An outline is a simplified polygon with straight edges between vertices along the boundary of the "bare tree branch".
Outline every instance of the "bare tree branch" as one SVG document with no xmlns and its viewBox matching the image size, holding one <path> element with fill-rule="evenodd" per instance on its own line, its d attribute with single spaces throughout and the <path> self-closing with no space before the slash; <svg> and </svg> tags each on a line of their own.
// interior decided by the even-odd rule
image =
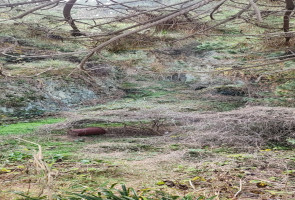
<svg viewBox="0 0 295 200">
<path fill-rule="evenodd" d="M 79 66 L 81 68 L 79 69 L 85 70 L 84 66 L 87 61 L 94 53 L 99 51 L 105 47 L 113 42 L 132 34 L 136 33 L 149 28 L 155 26 L 164 22 L 168 20 L 184 14 L 188 12 L 201 7 L 209 3 L 214 0 L 204 0 L 199 2 L 180 10 L 179 11 L 159 20 L 156 21 L 152 23 L 147 24 L 137 29 L 126 32 L 114 37 L 103 43 L 91 50 L 91 52 L 85 57 L 84 57 Z"/>
<path fill-rule="evenodd" d="M 218 4 L 213 10 L 210 14 L 210 17 L 213 21 L 214 19 L 213 14 L 228 0 L 224 0 Z"/>
<path fill-rule="evenodd" d="M 239 17 L 251 7 L 251 4 L 250 4 L 245 7 L 245 8 L 241 10 L 237 13 L 218 23 L 205 29 L 201 31 L 199 31 L 188 36 L 184 37 L 178 40 L 182 40 L 195 36 L 193 35 L 197 35 L 201 33 L 201 32 L 204 33 L 204 32 L 212 29 L 216 27 L 226 23 L 235 19 Z M 256 3 L 259 0 L 255 0 Z"/>
<path fill-rule="evenodd" d="M 49 1 L 51 0 L 37 0 L 35 1 L 24 2 L 12 3 L 4 4 L 0 4 L 0 7 L 9 7 L 13 8 L 11 7 L 16 7 L 18 6 L 32 4 L 44 2 Z"/>
<path fill-rule="evenodd" d="M 256 14 L 257 20 L 260 22 L 264 21 L 262 20 L 261 13 L 258 7 L 254 1 L 253 0 L 249 0 L 249 2 L 254 10 Z"/>
<path fill-rule="evenodd" d="M 32 9 L 27 11 L 24 13 L 20 15 L 16 16 L 10 19 L 16 20 L 14 19 L 20 19 L 34 12 L 43 8 L 57 3 L 61 1 L 62 0 L 56 0 L 45 4 L 43 4 Z"/>
</svg>

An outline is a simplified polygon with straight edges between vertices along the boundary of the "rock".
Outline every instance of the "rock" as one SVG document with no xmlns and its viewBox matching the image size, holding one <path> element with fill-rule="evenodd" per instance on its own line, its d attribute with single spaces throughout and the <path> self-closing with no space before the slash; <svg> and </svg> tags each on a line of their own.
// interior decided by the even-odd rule
<svg viewBox="0 0 295 200">
<path fill-rule="evenodd" d="M 207 88 L 207 86 L 199 85 L 200 86 L 196 86 L 195 89 L 196 90 L 201 90 Z"/>
<path fill-rule="evenodd" d="M 216 90 L 217 93 L 220 94 L 228 96 L 245 96 L 246 94 L 246 92 L 244 88 L 233 86 L 219 86 L 221 87 L 217 87 Z"/>
<path fill-rule="evenodd" d="M 179 81 L 179 74 L 178 73 L 174 73 L 171 78 L 173 82 L 174 81 Z"/>
<path fill-rule="evenodd" d="M 167 185 L 169 187 L 174 187 L 175 185 L 176 184 L 172 181 L 168 180 L 163 182 L 166 184 L 164 185 Z"/>
<path fill-rule="evenodd" d="M 187 74 L 181 74 L 183 73 L 179 74 L 179 81 L 182 82 L 186 82 L 186 78 L 187 80 L 186 75 Z"/>
<path fill-rule="evenodd" d="M 64 40 L 64 38 L 62 36 L 54 34 L 48 34 L 47 37 L 54 40 L 58 40 L 63 42 Z"/>
<path fill-rule="evenodd" d="M 167 77 L 167 79 L 175 82 L 190 82 L 196 79 L 193 75 L 189 74 L 181 73 L 176 73 L 172 74 L 173 75 Z"/>
<path fill-rule="evenodd" d="M 189 82 L 191 82 L 196 80 L 197 79 L 194 75 L 190 74 L 186 74 L 185 76 L 186 80 L 184 81 Z"/>
<path fill-rule="evenodd" d="M 72 136 L 85 136 L 98 135 L 102 135 L 106 133 L 106 130 L 102 128 L 98 127 L 88 127 L 90 128 L 76 129 L 72 129 L 68 131 L 68 134 Z"/>
</svg>

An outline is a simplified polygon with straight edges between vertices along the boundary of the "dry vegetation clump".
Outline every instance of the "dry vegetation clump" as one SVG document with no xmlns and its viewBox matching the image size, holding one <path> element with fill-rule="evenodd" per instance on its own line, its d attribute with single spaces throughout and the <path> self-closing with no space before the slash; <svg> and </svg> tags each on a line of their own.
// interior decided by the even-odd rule
<svg viewBox="0 0 295 200">
<path fill-rule="evenodd" d="M 210 117 L 209 121 L 206 120 L 206 124 L 203 128 L 203 133 L 199 133 L 196 140 L 201 144 L 205 146 L 207 145 L 212 146 L 225 146 L 237 148 L 244 148 L 272 146 L 288 146 L 293 145 L 287 141 L 288 139 L 295 138 L 295 109 L 289 108 L 256 107 L 247 107 L 242 109 L 218 114 L 214 117 Z"/>
<path fill-rule="evenodd" d="M 273 48 L 277 49 L 284 48 L 286 47 L 286 43 L 284 38 L 280 37 L 265 37 L 262 41 L 262 47 L 267 48 L 265 49 L 272 48 L 273 51 Z M 291 47 L 295 45 L 295 41 L 294 38 L 290 38 L 292 39 L 290 40 L 288 45 L 291 46 Z"/>
<path fill-rule="evenodd" d="M 142 34 L 139 33 L 133 34 L 118 40 L 110 44 L 107 49 L 111 52 L 116 53 L 123 51 L 129 50 L 142 49 L 150 48 L 154 46 L 155 45 L 159 44 L 159 42 L 167 42 L 172 41 L 172 39 L 167 37 L 162 37 L 154 36 L 146 32 Z M 95 46 L 108 40 L 109 40 L 108 36 L 107 38 L 100 38 L 96 40 L 96 44 L 93 45 Z"/>
<path fill-rule="evenodd" d="M 206 28 L 207 27 L 207 23 L 198 21 L 188 14 L 183 14 L 185 15 L 182 15 L 166 21 L 155 26 L 154 30 L 155 32 L 170 31 L 189 31 L 202 30 Z M 162 11 L 161 13 L 148 13 L 134 17 L 132 19 L 141 23 L 145 23 L 145 22 L 153 20 L 160 17 L 164 15 Z M 133 22 L 128 19 L 127 22 Z"/>
<path fill-rule="evenodd" d="M 174 18 L 158 25 L 155 28 L 155 32 L 170 31 L 183 31 L 187 32 L 189 31 L 191 33 L 197 30 L 199 31 L 205 29 L 207 26 L 208 28 L 207 23 L 204 23 L 196 21 L 192 22 L 192 21 L 188 19 L 186 20 L 182 19 Z"/>
</svg>

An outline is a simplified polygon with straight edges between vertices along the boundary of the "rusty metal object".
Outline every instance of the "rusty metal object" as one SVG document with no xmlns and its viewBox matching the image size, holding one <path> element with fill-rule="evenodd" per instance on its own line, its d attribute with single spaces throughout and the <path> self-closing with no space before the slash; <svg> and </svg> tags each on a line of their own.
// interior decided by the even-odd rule
<svg viewBox="0 0 295 200">
<path fill-rule="evenodd" d="M 98 135 L 102 135 L 106 133 L 106 130 L 102 128 L 98 127 L 88 127 L 90 128 L 76 129 L 72 129 L 68 131 L 68 134 L 74 136 L 85 136 Z"/>
</svg>

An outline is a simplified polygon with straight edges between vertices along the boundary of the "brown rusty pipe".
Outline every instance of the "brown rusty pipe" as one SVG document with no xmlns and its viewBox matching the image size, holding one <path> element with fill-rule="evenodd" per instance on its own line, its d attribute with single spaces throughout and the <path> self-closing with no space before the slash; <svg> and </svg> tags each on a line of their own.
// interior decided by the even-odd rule
<svg viewBox="0 0 295 200">
<path fill-rule="evenodd" d="M 83 136 L 98 135 L 102 135 L 106 133 L 106 130 L 102 128 L 98 127 L 88 127 L 90 128 L 76 129 L 72 129 L 68 131 L 68 134 L 74 136 Z"/>
</svg>

